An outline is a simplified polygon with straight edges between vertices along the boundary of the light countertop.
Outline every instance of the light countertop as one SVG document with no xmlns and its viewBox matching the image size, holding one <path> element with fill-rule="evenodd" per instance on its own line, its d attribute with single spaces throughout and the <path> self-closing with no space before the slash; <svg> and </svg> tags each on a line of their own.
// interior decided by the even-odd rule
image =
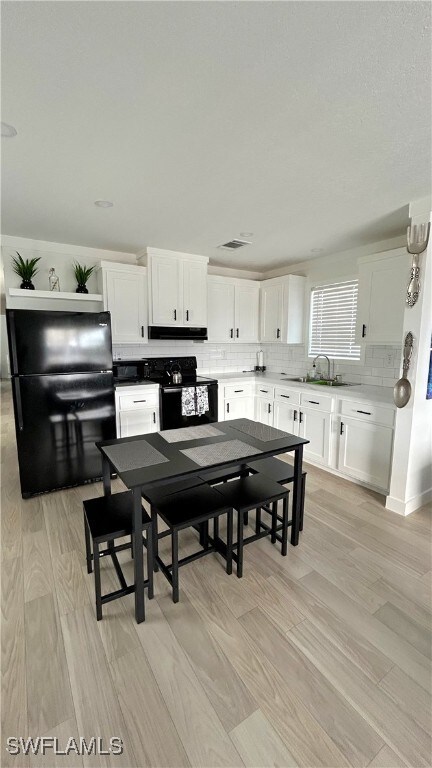
<svg viewBox="0 0 432 768">
<path fill-rule="evenodd" d="M 272 385 L 279 385 L 303 391 L 319 391 L 323 394 L 345 399 L 363 400 L 387 405 L 395 408 L 393 400 L 393 388 L 362 384 L 356 384 L 344 387 L 333 387 L 322 385 L 315 385 L 310 383 L 287 380 L 293 378 L 286 374 L 274 372 L 265 372 L 261 373 L 253 371 L 237 372 L 238 373 L 211 371 L 207 371 L 202 375 L 210 375 L 218 380 L 221 384 L 233 381 L 250 381 L 265 382 Z"/>
</svg>

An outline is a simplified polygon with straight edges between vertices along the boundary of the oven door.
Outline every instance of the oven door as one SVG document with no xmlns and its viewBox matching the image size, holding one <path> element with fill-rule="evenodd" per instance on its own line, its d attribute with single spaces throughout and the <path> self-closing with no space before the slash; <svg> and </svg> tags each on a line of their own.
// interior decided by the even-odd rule
<svg viewBox="0 0 432 768">
<path fill-rule="evenodd" d="M 218 386 L 217 383 L 208 386 L 209 409 L 204 415 L 189 416 L 182 416 L 182 387 L 161 387 L 161 429 L 174 429 L 208 423 L 217 421 L 218 417 Z"/>
</svg>

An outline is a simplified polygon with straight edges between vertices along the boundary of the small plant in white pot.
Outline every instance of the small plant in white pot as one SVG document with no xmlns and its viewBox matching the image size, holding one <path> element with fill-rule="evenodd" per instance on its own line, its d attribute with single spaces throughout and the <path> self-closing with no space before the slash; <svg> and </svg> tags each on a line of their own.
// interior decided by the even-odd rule
<svg viewBox="0 0 432 768">
<path fill-rule="evenodd" d="M 85 266 L 75 263 L 74 268 L 74 272 L 77 283 L 77 287 L 76 292 L 88 294 L 88 290 L 86 286 L 88 280 L 95 270 L 95 266 L 89 267 Z"/>
</svg>

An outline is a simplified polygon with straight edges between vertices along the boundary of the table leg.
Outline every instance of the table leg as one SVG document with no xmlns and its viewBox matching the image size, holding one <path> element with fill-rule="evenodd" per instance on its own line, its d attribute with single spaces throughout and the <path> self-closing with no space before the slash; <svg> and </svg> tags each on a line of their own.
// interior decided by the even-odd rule
<svg viewBox="0 0 432 768">
<path fill-rule="evenodd" d="M 111 495 L 111 471 L 110 464 L 107 458 L 103 455 L 102 467 L 103 465 L 103 490 L 105 496 Z"/>
<path fill-rule="evenodd" d="M 293 511 L 293 516 L 291 530 L 291 545 L 297 546 L 299 542 L 299 531 L 301 511 L 301 498 L 302 494 L 301 490 L 302 482 L 302 469 L 303 445 L 299 445 L 295 450 L 294 472 L 293 493 L 293 503 L 292 507 Z"/>
<path fill-rule="evenodd" d="M 144 594 L 143 554 L 142 529 L 142 513 L 141 488 L 134 488 L 132 492 L 133 494 L 133 530 L 132 535 L 134 543 L 134 572 L 135 594 L 135 615 L 137 623 L 142 623 L 145 619 Z"/>
</svg>

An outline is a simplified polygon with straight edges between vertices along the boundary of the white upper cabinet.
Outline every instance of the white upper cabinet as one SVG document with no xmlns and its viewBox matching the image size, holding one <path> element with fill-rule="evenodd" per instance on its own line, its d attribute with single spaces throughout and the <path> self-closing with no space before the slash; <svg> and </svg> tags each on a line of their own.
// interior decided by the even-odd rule
<svg viewBox="0 0 432 768">
<path fill-rule="evenodd" d="M 207 262 L 189 261 L 184 260 L 183 263 L 183 320 L 182 324 L 194 327 L 207 327 Z"/>
<path fill-rule="evenodd" d="M 249 343 L 258 341 L 259 317 L 259 283 L 254 281 L 210 275 L 208 279 L 208 340 L 212 342 L 226 342 Z"/>
<path fill-rule="evenodd" d="M 266 342 L 280 342 L 282 339 L 281 335 L 282 331 L 282 314 L 283 286 L 277 283 L 265 284 L 269 281 L 264 281 L 261 290 L 261 341 Z"/>
<path fill-rule="evenodd" d="M 261 342 L 283 343 L 290 344 L 299 344 L 304 342 L 304 311 L 305 277 L 293 275 L 289 275 L 285 277 L 261 281 Z"/>
<path fill-rule="evenodd" d="M 235 337 L 237 341 L 245 343 L 257 342 L 259 338 L 259 283 L 248 284 L 245 280 L 240 283 L 235 286 Z"/>
<path fill-rule="evenodd" d="M 405 249 L 400 249 L 390 252 L 386 252 L 359 260 L 359 282 L 358 305 L 356 332 L 357 340 L 369 344 L 400 344 L 402 336 L 406 291 L 410 273 L 410 258 Z"/>
<path fill-rule="evenodd" d="M 208 276 L 208 340 L 212 342 L 226 342 L 234 340 L 235 318 L 235 287 L 232 281 L 222 279 L 218 277 Z"/>
<path fill-rule="evenodd" d="M 165 326 L 176 325 L 183 325 L 183 294 L 181 280 L 181 269 L 182 265 L 179 259 L 164 255 L 162 256 L 152 256 L 149 262 L 149 291 L 150 313 L 149 324 Z"/>
<path fill-rule="evenodd" d="M 142 343 L 147 341 L 147 270 L 143 267 L 103 261 L 98 272 L 99 287 L 104 297 L 104 309 L 109 310 L 111 314 L 112 343 Z"/>
<path fill-rule="evenodd" d="M 145 260 L 148 268 L 149 284 L 149 325 L 162 326 L 184 326 L 207 327 L 207 257 L 198 256 L 151 248 L 147 248 L 139 258 Z"/>
</svg>

